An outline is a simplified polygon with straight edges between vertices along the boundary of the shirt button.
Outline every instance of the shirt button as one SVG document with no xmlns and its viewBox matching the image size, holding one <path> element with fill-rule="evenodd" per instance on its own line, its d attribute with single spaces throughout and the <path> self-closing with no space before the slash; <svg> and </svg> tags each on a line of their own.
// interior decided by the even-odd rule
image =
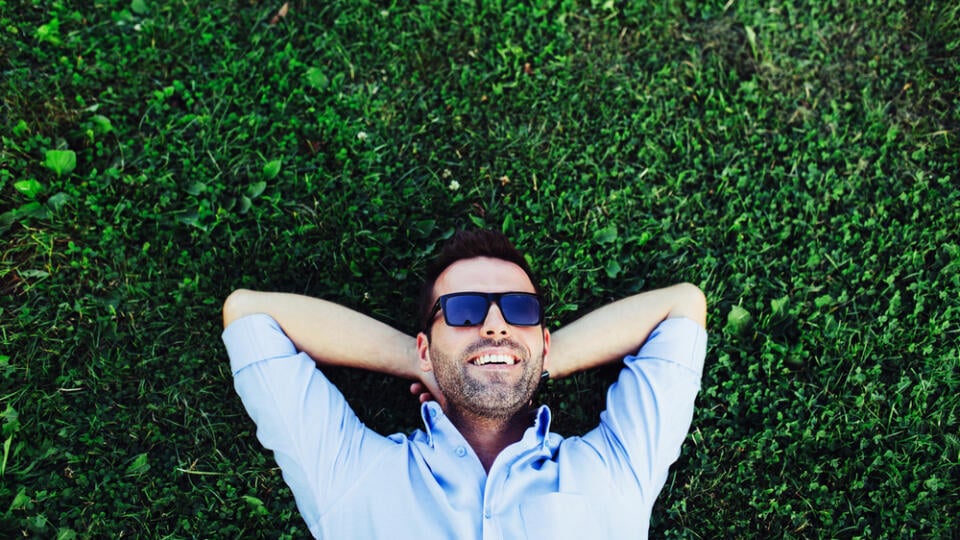
<svg viewBox="0 0 960 540">
<path fill-rule="evenodd" d="M 484 518 L 486 519 L 490 519 L 491 517 L 491 512 L 489 508 L 486 508 L 484 512 Z"/>
<path fill-rule="evenodd" d="M 458 457 L 462 457 L 466 456 L 467 452 L 465 448 L 462 446 L 458 446 L 455 450 L 455 452 Z"/>
</svg>

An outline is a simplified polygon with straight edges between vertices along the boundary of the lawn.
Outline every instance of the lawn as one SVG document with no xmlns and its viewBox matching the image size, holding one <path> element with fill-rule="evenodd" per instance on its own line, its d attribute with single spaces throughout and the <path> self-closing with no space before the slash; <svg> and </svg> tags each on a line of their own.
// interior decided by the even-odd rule
<svg viewBox="0 0 960 540">
<path fill-rule="evenodd" d="M 219 308 L 237 286 L 304 293 L 335 300 L 412 333 L 415 295 L 426 262 L 455 229 L 475 226 L 503 230 L 526 252 L 548 291 L 549 324 L 556 328 L 610 299 L 684 280 L 700 285 L 709 301 L 707 366 L 691 432 L 653 511 L 652 538 L 955 538 L 960 501 L 960 5 L 946 1 L 511 1 L 113 1 L 0 1 L 0 537 L 299 538 L 308 534 L 270 454 L 262 449 L 235 393 L 220 335 Z M 404 382 L 364 372 L 329 370 L 366 423 L 387 433 L 416 429 L 419 411 Z M 610 369 L 552 382 L 540 396 L 555 410 L 555 432 L 574 435 L 595 423 Z"/>
</svg>

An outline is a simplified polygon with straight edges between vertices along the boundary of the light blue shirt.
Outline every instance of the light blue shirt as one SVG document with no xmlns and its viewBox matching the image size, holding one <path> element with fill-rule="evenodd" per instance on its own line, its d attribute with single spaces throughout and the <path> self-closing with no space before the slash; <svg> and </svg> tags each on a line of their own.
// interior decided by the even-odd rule
<svg viewBox="0 0 960 540">
<path fill-rule="evenodd" d="M 253 314 L 233 322 L 223 333 L 238 394 L 257 427 L 257 437 L 266 448 L 271 449 L 312 535 L 329 539 L 551 539 L 613 539 L 646 538 L 652 506 L 688 432 L 704 363 L 707 337 L 704 329 L 689 319 L 667 319 L 656 328 L 637 354 L 626 357 L 619 379 L 608 389 L 606 410 L 601 413 L 599 426 L 582 436 L 565 438 L 549 431 L 551 415 L 547 406 L 540 407 L 522 439 L 502 450 L 487 474 L 470 446 L 434 401 L 421 406 L 424 430 L 384 437 L 363 425 L 335 386 L 328 381 L 309 356 L 298 351 L 271 317 Z"/>
</svg>

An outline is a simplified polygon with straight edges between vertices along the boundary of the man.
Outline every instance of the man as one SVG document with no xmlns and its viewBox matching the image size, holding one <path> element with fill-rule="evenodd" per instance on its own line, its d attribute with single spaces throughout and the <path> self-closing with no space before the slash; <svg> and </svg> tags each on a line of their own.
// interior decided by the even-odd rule
<svg viewBox="0 0 960 540">
<path fill-rule="evenodd" d="M 501 235 L 487 230 L 455 234 L 428 272 L 420 304 L 422 331 L 414 338 L 347 308 L 323 300 L 290 294 L 235 290 L 224 304 L 224 338 L 239 395 L 258 428 L 258 439 L 273 452 L 311 533 L 318 538 L 518 539 L 531 538 L 646 538 L 652 505 L 689 429 L 706 351 L 706 304 L 702 292 L 690 283 L 634 295 L 591 312 L 551 335 L 545 325 L 539 292 L 524 257 Z M 336 388 L 321 373 L 330 364 L 384 372 L 416 381 L 410 391 L 420 395 L 424 430 L 384 437 L 364 427 Z M 550 413 L 547 407 L 530 408 L 541 374 L 555 378 L 614 361 L 624 362 L 618 381 L 610 387 L 598 427 L 581 437 L 564 438 L 549 431 Z"/>
</svg>

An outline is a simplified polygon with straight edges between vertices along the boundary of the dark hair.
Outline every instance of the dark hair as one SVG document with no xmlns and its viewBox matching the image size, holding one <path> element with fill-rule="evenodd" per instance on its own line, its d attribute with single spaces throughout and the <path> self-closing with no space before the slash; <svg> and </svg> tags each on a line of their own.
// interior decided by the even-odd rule
<svg viewBox="0 0 960 540">
<path fill-rule="evenodd" d="M 434 304 L 433 293 L 436 280 L 445 269 L 458 261 L 478 257 L 490 257 L 513 263 L 520 267 L 531 281 L 537 294 L 542 297 L 542 291 L 525 258 L 504 234 L 491 230 L 477 229 L 456 232 L 443 246 L 438 256 L 427 268 L 419 299 L 418 314 L 421 329 L 429 336 L 430 324 L 429 316 Z"/>
</svg>

